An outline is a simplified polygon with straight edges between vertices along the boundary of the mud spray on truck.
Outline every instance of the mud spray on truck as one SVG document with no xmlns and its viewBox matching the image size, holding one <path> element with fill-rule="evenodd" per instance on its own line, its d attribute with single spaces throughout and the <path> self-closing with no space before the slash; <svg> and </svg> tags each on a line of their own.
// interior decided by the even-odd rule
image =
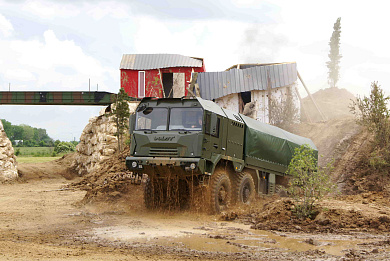
<svg viewBox="0 0 390 261">
<path fill-rule="evenodd" d="M 136 176 L 141 177 L 145 173 L 148 177 L 145 184 L 144 199 L 146 207 L 150 209 L 173 204 L 182 208 L 189 205 L 194 188 L 203 187 L 208 191 L 207 196 L 201 204 L 208 205 L 210 212 L 217 213 L 226 209 L 231 204 L 249 204 L 255 194 L 273 194 L 277 185 L 287 185 L 285 173 L 294 153 L 294 149 L 306 143 L 317 152 L 317 148 L 310 139 L 298 136 L 281 129 L 220 107 L 211 101 L 198 98 L 144 98 L 140 103 L 135 112 L 130 118 L 130 131 L 131 137 L 130 156 L 126 158 L 126 166 Z"/>
</svg>

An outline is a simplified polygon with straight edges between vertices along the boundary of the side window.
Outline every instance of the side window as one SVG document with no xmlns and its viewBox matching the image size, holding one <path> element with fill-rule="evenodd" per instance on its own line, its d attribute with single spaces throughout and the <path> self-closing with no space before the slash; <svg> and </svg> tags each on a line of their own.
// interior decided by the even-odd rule
<svg viewBox="0 0 390 261">
<path fill-rule="evenodd" d="M 211 125 L 211 117 L 209 113 L 206 114 L 205 123 L 205 133 L 210 135 Z"/>
<path fill-rule="evenodd" d="M 218 138 L 219 137 L 220 119 L 221 118 L 218 118 L 216 114 L 214 114 L 206 113 L 205 124 L 205 133 Z"/>
<path fill-rule="evenodd" d="M 145 96 L 145 71 L 139 71 L 138 74 L 138 97 L 140 98 L 144 98 Z"/>
<path fill-rule="evenodd" d="M 213 129 L 211 135 L 215 137 L 219 138 L 219 132 L 220 122 L 220 118 L 217 118 L 216 124 L 214 125 L 215 129 L 215 132 Z"/>
</svg>

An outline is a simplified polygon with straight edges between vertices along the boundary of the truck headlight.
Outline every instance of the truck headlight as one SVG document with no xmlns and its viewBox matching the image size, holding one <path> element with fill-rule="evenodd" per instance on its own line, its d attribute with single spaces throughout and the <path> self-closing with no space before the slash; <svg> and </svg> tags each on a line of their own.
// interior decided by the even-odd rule
<svg viewBox="0 0 390 261">
<path fill-rule="evenodd" d="M 137 162 L 135 161 L 132 162 L 132 167 L 135 168 L 137 167 Z"/>
<path fill-rule="evenodd" d="M 193 171 L 196 167 L 196 164 L 195 163 L 191 163 L 190 166 L 190 167 Z"/>
</svg>

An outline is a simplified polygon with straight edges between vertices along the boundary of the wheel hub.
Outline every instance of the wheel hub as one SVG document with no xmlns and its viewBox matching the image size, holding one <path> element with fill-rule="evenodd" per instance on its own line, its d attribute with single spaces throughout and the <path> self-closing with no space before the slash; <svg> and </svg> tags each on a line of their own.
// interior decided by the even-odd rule
<svg viewBox="0 0 390 261">
<path fill-rule="evenodd" d="M 218 193 L 218 199 L 219 203 L 224 203 L 226 201 L 227 193 L 224 187 L 221 187 Z"/>
</svg>

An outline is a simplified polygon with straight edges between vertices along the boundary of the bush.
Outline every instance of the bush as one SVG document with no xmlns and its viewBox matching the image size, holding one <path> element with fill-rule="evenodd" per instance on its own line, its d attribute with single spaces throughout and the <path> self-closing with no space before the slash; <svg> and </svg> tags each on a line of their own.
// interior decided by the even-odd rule
<svg viewBox="0 0 390 261">
<path fill-rule="evenodd" d="M 54 152 L 58 154 L 58 153 L 67 152 L 71 152 L 75 151 L 75 145 L 71 142 L 58 142 L 54 149 Z"/>
<path fill-rule="evenodd" d="M 289 187 L 287 190 L 295 201 L 295 207 L 294 212 L 298 218 L 313 218 L 315 203 L 320 200 L 328 193 L 334 190 L 335 186 L 331 181 L 329 174 L 332 168 L 330 163 L 325 169 L 320 169 L 317 164 L 318 160 L 315 152 L 307 145 L 303 145 L 295 149 L 294 155 L 288 167 L 286 174 L 290 175 Z"/>
<path fill-rule="evenodd" d="M 389 122 L 390 112 L 387 106 L 388 101 L 390 98 L 389 96 L 385 96 L 384 92 L 376 81 L 371 84 L 371 92 L 369 97 L 364 96 L 363 98 L 358 97 L 356 101 L 352 101 L 350 108 L 351 112 L 355 115 L 357 123 L 361 125 L 366 127 L 370 132 L 374 134 L 375 141 L 375 145 L 381 148 L 387 148 L 389 145 L 390 131 L 390 127 Z"/>
<path fill-rule="evenodd" d="M 351 111 L 355 116 L 357 123 L 367 128 L 369 132 L 373 134 L 374 138 L 374 141 L 372 145 L 372 151 L 368 159 L 368 167 L 375 172 L 380 172 L 385 175 L 388 175 L 388 168 L 390 165 L 390 112 L 387 106 L 390 98 L 389 96 L 385 96 L 384 92 L 376 81 L 371 84 L 371 91 L 369 97 L 364 96 L 363 98 L 358 97 L 350 106 Z"/>
</svg>

